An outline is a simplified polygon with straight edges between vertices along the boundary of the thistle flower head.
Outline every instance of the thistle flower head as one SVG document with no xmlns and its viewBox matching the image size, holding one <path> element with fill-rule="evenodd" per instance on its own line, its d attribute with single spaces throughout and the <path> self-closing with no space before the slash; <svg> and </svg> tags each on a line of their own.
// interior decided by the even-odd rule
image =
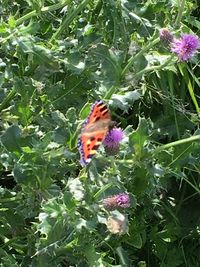
<svg viewBox="0 0 200 267">
<path fill-rule="evenodd" d="M 200 40 L 196 35 L 190 34 L 184 34 L 180 37 L 182 38 L 177 39 L 175 38 L 171 43 L 171 51 L 175 53 L 178 57 L 180 61 L 186 61 L 193 57 L 194 55 L 200 47 Z"/>
<path fill-rule="evenodd" d="M 114 155 L 118 153 L 119 147 L 119 145 L 124 136 L 123 130 L 120 128 L 116 128 L 116 127 L 112 129 L 111 129 L 106 136 L 103 142 L 103 144 L 107 153 L 110 155 Z"/>
<path fill-rule="evenodd" d="M 129 195 L 125 193 L 122 193 L 116 196 L 116 202 L 117 202 L 119 207 L 121 207 L 126 208 L 130 206 L 130 200 Z"/>
<path fill-rule="evenodd" d="M 126 208 L 130 206 L 130 198 L 128 194 L 126 193 L 122 193 L 112 196 L 109 197 L 104 199 L 103 202 L 104 208 L 112 210 L 113 209 L 118 208 L 122 207 L 120 208 Z"/>
<path fill-rule="evenodd" d="M 159 32 L 160 34 L 160 40 L 164 42 L 169 43 L 173 40 L 173 36 L 171 32 L 166 28 L 162 28 L 162 30 L 161 28 Z"/>
<path fill-rule="evenodd" d="M 123 136 L 124 134 L 122 129 L 120 128 L 114 128 L 112 129 L 111 129 L 105 138 L 103 143 L 104 145 L 105 146 L 110 147 L 117 146 L 123 138 Z"/>
</svg>

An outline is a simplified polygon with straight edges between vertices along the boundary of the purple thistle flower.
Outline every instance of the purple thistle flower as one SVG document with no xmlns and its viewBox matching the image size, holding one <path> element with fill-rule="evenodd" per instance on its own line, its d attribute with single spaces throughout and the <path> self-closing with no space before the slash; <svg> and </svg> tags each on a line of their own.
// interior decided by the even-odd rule
<svg viewBox="0 0 200 267">
<path fill-rule="evenodd" d="M 103 142 L 104 146 L 110 147 L 117 146 L 118 146 L 120 142 L 123 138 L 124 134 L 122 129 L 120 128 L 114 128 L 110 130 L 105 138 Z"/>
<path fill-rule="evenodd" d="M 162 28 L 162 30 L 161 28 L 159 32 L 160 34 L 160 40 L 164 42 L 168 43 L 172 42 L 173 38 L 173 36 L 171 32 L 166 28 Z"/>
<path fill-rule="evenodd" d="M 121 194 L 116 195 L 106 198 L 103 200 L 103 204 L 104 208 L 108 209 L 112 209 L 110 210 L 117 208 L 126 208 L 130 206 L 130 198 L 128 194 L 126 193 L 119 193 Z"/>
<path fill-rule="evenodd" d="M 120 128 L 116 128 L 116 127 L 112 129 L 111 129 L 106 136 L 103 142 L 104 147 L 106 151 L 109 155 L 114 155 L 118 153 L 119 149 L 119 145 L 124 136 L 123 130 Z"/>
<path fill-rule="evenodd" d="M 125 208 L 129 207 L 130 205 L 130 200 L 129 195 L 125 193 L 122 193 L 116 196 L 116 201 L 118 204 L 118 206 Z"/>
<path fill-rule="evenodd" d="M 190 34 L 184 34 L 178 39 L 174 39 L 171 43 L 171 51 L 175 53 L 178 57 L 180 61 L 186 61 L 192 57 L 197 51 L 200 47 L 200 40 L 196 35 Z"/>
</svg>

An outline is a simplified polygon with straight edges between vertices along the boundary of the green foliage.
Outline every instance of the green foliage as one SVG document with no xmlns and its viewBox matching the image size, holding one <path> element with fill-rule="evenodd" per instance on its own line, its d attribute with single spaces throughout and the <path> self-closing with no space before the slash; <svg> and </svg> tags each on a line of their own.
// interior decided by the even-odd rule
<svg viewBox="0 0 200 267">
<path fill-rule="evenodd" d="M 200 111 L 198 55 L 189 62 L 179 62 L 175 56 L 171 54 L 170 47 L 159 39 L 159 28 L 168 27 L 176 37 L 183 33 L 200 33 L 199 1 L 144 1 L 84 0 L 80 1 L 66 0 L 59 1 L 51 0 L 8 0 L 0 2 L 1 19 L 0 24 L 0 108 L 1 115 L 0 132 L 0 267 L 22 266 L 42 267 L 65 266 L 95 266 L 99 267 L 128 266 L 199 267 L 200 235 L 199 199 L 200 145 L 199 116 Z M 82 168 L 79 162 L 80 156 L 77 149 L 77 142 L 83 120 L 87 117 L 92 103 L 99 99 L 105 100 L 109 105 L 113 119 L 124 131 L 124 138 L 117 156 L 107 157 L 104 150 L 100 148 L 97 155 L 86 168 Z M 129 208 L 109 211 L 104 207 L 102 199 L 126 191 L 132 200 Z M 119 230 L 113 221 L 113 233 L 108 226 L 109 217 L 125 224 Z"/>
</svg>

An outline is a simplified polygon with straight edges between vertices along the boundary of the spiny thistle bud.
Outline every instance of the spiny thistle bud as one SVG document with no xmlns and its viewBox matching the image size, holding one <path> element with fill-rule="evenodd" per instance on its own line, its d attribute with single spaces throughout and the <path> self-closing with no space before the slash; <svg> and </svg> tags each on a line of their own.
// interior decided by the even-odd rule
<svg viewBox="0 0 200 267">
<path fill-rule="evenodd" d="M 105 209 L 110 209 L 110 210 L 118 208 L 126 208 L 130 207 L 130 198 L 128 194 L 126 193 L 122 193 L 115 195 L 104 199 L 103 201 L 103 205 Z"/>
<path fill-rule="evenodd" d="M 166 28 L 162 28 L 162 30 L 161 28 L 159 32 L 160 34 L 160 40 L 164 42 L 168 43 L 172 42 L 173 38 L 173 36 L 171 32 Z"/>
</svg>

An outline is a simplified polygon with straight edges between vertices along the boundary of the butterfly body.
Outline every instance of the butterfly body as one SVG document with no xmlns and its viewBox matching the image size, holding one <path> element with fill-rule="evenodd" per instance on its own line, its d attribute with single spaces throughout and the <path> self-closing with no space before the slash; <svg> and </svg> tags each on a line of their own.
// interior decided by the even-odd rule
<svg viewBox="0 0 200 267">
<path fill-rule="evenodd" d="M 78 146 L 81 157 L 80 161 L 82 166 L 83 166 L 87 165 L 96 154 L 99 147 L 105 138 L 109 130 L 112 125 L 111 116 L 109 110 L 107 106 L 103 101 L 99 100 L 94 103 L 91 109 L 91 111 L 89 115 L 83 124 L 82 131 L 80 137 L 79 136 Z"/>
</svg>

